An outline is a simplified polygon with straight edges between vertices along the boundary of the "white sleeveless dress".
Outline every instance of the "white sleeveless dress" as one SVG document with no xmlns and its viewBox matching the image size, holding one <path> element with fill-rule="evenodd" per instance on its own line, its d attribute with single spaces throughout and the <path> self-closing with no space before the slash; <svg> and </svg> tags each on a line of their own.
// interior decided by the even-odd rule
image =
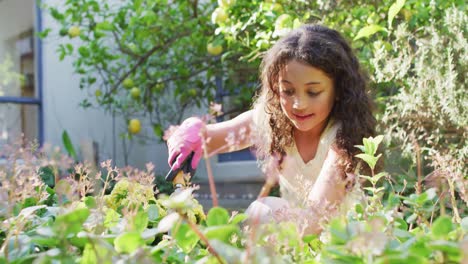
<svg viewBox="0 0 468 264">
<path fill-rule="evenodd" d="M 320 173 L 329 149 L 334 142 L 338 131 L 341 127 L 341 123 L 330 119 L 325 129 L 321 134 L 315 157 L 311 160 L 305 163 L 299 153 L 295 143 L 286 150 L 286 156 L 283 161 L 282 165 L 282 169 L 279 174 L 278 180 L 281 194 L 281 198 L 285 199 L 291 206 L 298 208 L 304 208 L 307 204 L 307 199 Z M 254 140 L 261 140 L 266 144 L 271 143 L 267 132 L 271 133 L 268 122 L 268 116 L 263 109 L 262 104 L 258 103 L 253 110 L 253 121 L 252 132 L 255 133 Z M 357 202 L 361 200 L 362 194 L 359 184 L 355 184 L 353 188 L 347 192 L 345 199 L 340 206 L 341 210 L 347 210 Z M 255 129 L 261 126 L 261 129 Z"/>
</svg>

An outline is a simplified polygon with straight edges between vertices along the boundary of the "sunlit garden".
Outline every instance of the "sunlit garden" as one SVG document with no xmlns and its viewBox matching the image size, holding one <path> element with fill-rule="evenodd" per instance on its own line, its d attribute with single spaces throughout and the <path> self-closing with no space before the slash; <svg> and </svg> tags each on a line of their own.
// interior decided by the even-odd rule
<svg viewBox="0 0 468 264">
<path fill-rule="evenodd" d="M 111 159 L 87 161 L 66 130 L 61 135 L 61 146 L 55 146 L 33 140 L 13 140 L 0 147 L 0 263 L 331 263 L 468 263 L 468 99 L 466 75 L 468 68 L 468 15 L 465 1 L 461 0 L 297 1 L 275 0 L 208 0 L 204 1 L 130 0 L 121 1 L 71 0 L 56 2 L 42 0 L 39 5 L 44 15 L 53 20 L 57 27 L 43 29 L 36 35 L 42 41 L 58 40 L 53 56 L 73 69 L 85 98 L 78 107 L 85 111 L 95 109 L 123 119 L 124 129 L 114 129 L 125 153 L 122 167 Z M 368 80 L 369 95 L 374 103 L 372 112 L 377 122 L 375 136 L 363 137 L 355 147 L 359 168 L 353 171 L 363 195 L 354 199 L 351 207 L 320 218 L 320 233 L 307 233 L 301 220 L 309 217 L 309 212 L 283 216 L 281 221 L 260 221 L 241 208 L 225 208 L 216 201 L 221 194 L 216 189 L 217 176 L 211 169 L 210 158 L 239 144 L 246 131 L 232 131 L 221 148 L 208 153 L 209 136 L 202 139 L 201 164 L 206 167 L 210 193 L 210 205 L 201 203 L 198 194 L 200 188 L 188 173 L 177 185 L 155 169 L 166 166 L 147 159 L 143 168 L 129 164 L 130 146 L 156 143 L 164 145 L 185 118 L 196 115 L 207 125 L 230 119 L 251 108 L 261 85 L 259 78 L 263 57 L 278 40 L 303 24 L 321 24 L 339 31 L 353 48 Z M 262 169 L 264 179 L 259 197 L 281 195 L 274 169 Z M 22 77 L 0 60 L 0 88 Z"/>
</svg>

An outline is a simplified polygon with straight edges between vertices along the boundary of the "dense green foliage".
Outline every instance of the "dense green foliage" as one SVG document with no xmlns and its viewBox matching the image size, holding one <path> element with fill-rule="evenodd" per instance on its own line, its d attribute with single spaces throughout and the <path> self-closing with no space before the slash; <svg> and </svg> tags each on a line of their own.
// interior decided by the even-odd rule
<svg viewBox="0 0 468 264">
<path fill-rule="evenodd" d="M 121 169 L 110 166 L 110 160 L 101 164 L 102 172 L 96 173 L 88 165 L 76 164 L 68 175 L 60 172 L 72 165 L 68 159 L 58 153 L 47 155 L 43 150 L 15 148 L 8 157 L 22 160 L 22 162 L 11 162 L 2 167 L 0 193 L 1 208 L 0 213 L 0 263 L 113 263 L 121 261 L 127 263 L 266 263 L 356 263 L 460 263 L 468 260 L 463 254 L 468 248 L 468 217 L 463 218 L 461 223 L 454 223 L 449 216 L 433 217 L 438 199 L 436 189 L 429 189 L 422 193 L 405 196 L 393 191 L 387 192 L 377 183 L 388 180 L 387 174 L 383 172 L 375 175 L 359 175 L 363 179 L 369 181 L 366 198 L 357 200 L 352 208 L 331 218 L 321 235 L 301 236 L 299 216 L 294 214 L 290 221 L 260 225 L 246 221 L 246 215 L 239 213 L 231 213 L 220 207 L 214 207 L 205 215 L 197 201 L 192 198 L 192 187 L 178 192 L 170 196 L 156 196 L 153 189 L 154 176 L 150 165 L 144 171 L 128 168 Z M 359 157 L 371 166 L 382 156 L 376 151 L 383 137 L 364 139 Z M 109 194 L 105 192 L 112 180 L 118 182 Z M 44 171 L 42 166 L 47 166 L 49 170 Z"/>
</svg>

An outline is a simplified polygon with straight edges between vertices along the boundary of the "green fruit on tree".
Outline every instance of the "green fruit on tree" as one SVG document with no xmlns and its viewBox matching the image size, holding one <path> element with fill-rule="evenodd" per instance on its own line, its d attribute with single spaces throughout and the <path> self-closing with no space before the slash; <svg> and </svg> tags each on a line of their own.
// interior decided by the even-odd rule
<svg viewBox="0 0 468 264">
<path fill-rule="evenodd" d="M 95 92 L 95 96 L 97 97 L 101 97 L 102 95 L 102 91 L 99 89 L 98 88 Z"/>
<path fill-rule="evenodd" d="M 196 96 L 197 94 L 197 93 L 196 89 L 192 88 L 188 90 L 188 94 L 192 97 Z"/>
<path fill-rule="evenodd" d="M 152 89 L 152 93 L 162 93 L 160 92 L 164 91 L 165 86 L 164 85 L 163 83 L 158 83 L 154 85 Z"/>
<path fill-rule="evenodd" d="M 141 130 L 141 123 L 139 119 L 131 119 L 129 122 L 128 129 L 129 133 L 134 134 L 136 134 L 140 132 Z"/>
<path fill-rule="evenodd" d="M 226 11 L 222 8 L 218 7 L 219 8 L 216 8 L 212 14 L 212 23 L 216 24 L 220 24 L 224 23 L 227 19 L 228 18 L 227 15 Z"/>
<path fill-rule="evenodd" d="M 68 30 L 68 36 L 69 34 L 70 38 L 72 38 L 76 37 L 80 35 L 80 28 L 77 26 L 71 26 Z"/>
<path fill-rule="evenodd" d="M 218 5 L 221 7 L 226 8 L 232 6 L 235 2 L 235 0 L 218 0 Z"/>
<path fill-rule="evenodd" d="M 141 93 L 139 88 L 138 87 L 134 87 L 130 90 L 130 94 L 133 99 L 137 99 L 139 98 Z"/>
<path fill-rule="evenodd" d="M 221 45 L 216 45 L 212 43 L 210 43 L 207 45 L 207 49 L 208 53 L 214 56 L 216 56 L 222 53 L 223 49 Z"/>
<path fill-rule="evenodd" d="M 134 83 L 132 79 L 128 78 L 126 78 L 122 83 L 124 87 L 124 88 L 129 89 L 133 88 L 134 87 Z"/>
</svg>

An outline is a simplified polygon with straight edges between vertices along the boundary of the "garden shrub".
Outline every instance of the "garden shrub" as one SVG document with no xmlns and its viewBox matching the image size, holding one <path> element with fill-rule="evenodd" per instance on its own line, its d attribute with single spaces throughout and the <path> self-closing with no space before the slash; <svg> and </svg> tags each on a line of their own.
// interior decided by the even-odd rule
<svg viewBox="0 0 468 264">
<path fill-rule="evenodd" d="M 59 171 L 56 154 L 53 159 L 43 151 L 30 152 L 23 148 L 23 167 L 12 177 L 12 170 L 5 169 L 0 178 L 2 186 L 10 186 L 9 190 L 3 189 L 1 198 L 2 208 L 12 208 L 0 214 L 0 263 L 106 263 L 119 262 L 142 263 L 265 263 L 375 263 L 461 263 L 467 260 L 468 236 L 468 216 L 461 219 L 460 223 L 447 216 L 433 217 L 437 199 L 437 190 L 433 188 L 418 194 L 405 195 L 397 192 L 388 192 L 378 183 L 389 179 L 386 172 L 358 176 L 370 182 L 364 189 L 367 198 L 358 202 L 346 213 L 335 216 L 325 225 L 321 235 L 301 236 L 296 221 L 289 221 L 261 225 L 247 224 L 245 214 L 214 207 L 205 215 L 197 201 L 191 197 L 195 188 L 189 187 L 170 196 L 157 197 L 150 194 L 153 185 L 141 184 L 152 175 L 151 165 L 146 171 L 112 167 L 110 161 L 101 163 L 102 172 L 109 176 L 103 181 L 100 173 L 93 171 L 81 164 L 76 164 L 68 176 L 62 176 L 53 189 L 40 182 L 40 175 L 33 174 L 41 168 L 37 164 L 53 167 L 53 171 Z M 383 157 L 375 151 L 382 140 L 381 136 L 365 140 L 360 157 L 367 161 L 374 162 Z M 39 179 L 34 188 L 21 188 L 15 179 Z M 117 182 L 110 194 L 105 194 L 105 185 L 110 179 Z M 5 168 L 13 168 L 17 160 L 10 159 Z M 137 172 L 126 178 L 123 171 Z"/>
</svg>

